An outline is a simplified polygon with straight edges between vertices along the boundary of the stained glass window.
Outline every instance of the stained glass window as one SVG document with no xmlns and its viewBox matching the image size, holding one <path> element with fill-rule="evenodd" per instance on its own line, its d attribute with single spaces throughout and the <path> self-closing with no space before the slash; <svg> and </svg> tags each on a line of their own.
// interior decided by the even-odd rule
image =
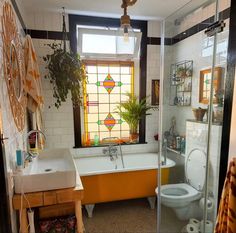
<svg viewBox="0 0 236 233">
<path fill-rule="evenodd" d="M 105 61 L 85 61 L 87 71 L 88 79 L 84 89 L 84 126 L 85 130 L 83 140 L 83 145 L 90 145 L 94 138 L 98 136 L 101 142 L 105 137 L 117 137 L 126 140 L 129 138 L 129 126 L 117 113 L 116 106 L 120 103 L 128 98 L 125 94 L 128 92 L 133 94 L 134 67 L 133 62 Z"/>
</svg>

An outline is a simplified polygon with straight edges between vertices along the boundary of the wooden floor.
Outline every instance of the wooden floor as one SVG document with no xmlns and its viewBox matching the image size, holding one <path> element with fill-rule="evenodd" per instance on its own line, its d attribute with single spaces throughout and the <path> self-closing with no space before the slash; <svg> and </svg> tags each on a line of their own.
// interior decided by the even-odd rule
<svg viewBox="0 0 236 233">
<path fill-rule="evenodd" d="M 146 199 L 135 199 L 137 200 L 132 200 L 115 202 L 98 204 L 94 207 L 93 218 L 89 219 L 84 209 L 83 210 L 83 219 L 86 231 L 86 233 L 156 233 L 156 217 L 156 210 L 151 210 Z M 182 222 L 178 220 L 172 210 L 168 208 L 163 207 L 162 210 L 163 212 L 162 217 L 161 233 L 180 233 L 183 226 L 187 224 L 186 222 Z"/>
</svg>

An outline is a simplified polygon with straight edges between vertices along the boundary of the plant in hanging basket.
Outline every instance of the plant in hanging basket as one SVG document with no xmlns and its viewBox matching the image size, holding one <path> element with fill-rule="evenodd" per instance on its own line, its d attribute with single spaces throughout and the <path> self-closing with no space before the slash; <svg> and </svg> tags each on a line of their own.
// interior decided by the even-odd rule
<svg viewBox="0 0 236 233">
<path fill-rule="evenodd" d="M 53 96 L 56 100 L 55 103 L 55 107 L 59 108 L 63 101 L 64 103 L 67 99 L 69 92 L 71 92 L 73 106 L 77 106 L 81 104 L 82 92 L 83 83 L 87 78 L 85 66 L 80 59 L 79 55 L 69 52 L 62 48 L 61 44 L 52 43 L 47 45 L 52 49 L 52 53 L 45 56 L 43 58 L 46 63 L 46 68 L 48 72 L 45 76 L 45 78 L 50 80 L 50 82 L 53 86 L 53 92 L 54 90 Z"/>
</svg>

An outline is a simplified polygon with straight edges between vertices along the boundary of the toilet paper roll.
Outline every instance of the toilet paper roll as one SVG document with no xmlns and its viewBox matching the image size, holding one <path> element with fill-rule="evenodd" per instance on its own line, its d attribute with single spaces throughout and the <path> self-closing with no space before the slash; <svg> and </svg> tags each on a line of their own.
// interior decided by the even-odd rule
<svg viewBox="0 0 236 233">
<path fill-rule="evenodd" d="M 198 227 L 194 226 L 196 225 L 191 224 L 187 224 L 186 227 L 186 232 L 189 233 L 198 233 L 199 231 Z"/>
<path fill-rule="evenodd" d="M 205 229 L 205 233 L 212 233 L 213 231 L 213 222 L 208 220 L 207 219 Z M 203 232 L 204 226 L 204 220 L 202 220 L 200 224 L 200 232 Z"/>
<path fill-rule="evenodd" d="M 189 224 L 191 224 L 195 225 L 199 230 L 200 228 L 200 221 L 194 218 L 192 218 L 189 220 Z"/>
<path fill-rule="evenodd" d="M 208 198 L 207 203 L 207 212 L 210 213 L 213 211 L 214 207 L 214 199 L 212 198 Z M 203 209 L 204 209 L 205 200 L 204 202 L 205 199 L 203 198 L 201 198 L 199 202 L 200 208 Z"/>
</svg>

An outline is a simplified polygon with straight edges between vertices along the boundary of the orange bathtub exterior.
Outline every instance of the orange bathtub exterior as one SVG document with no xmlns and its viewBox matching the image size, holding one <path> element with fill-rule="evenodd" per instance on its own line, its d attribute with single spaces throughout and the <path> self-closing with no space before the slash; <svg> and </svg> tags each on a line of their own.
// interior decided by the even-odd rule
<svg viewBox="0 0 236 233">
<path fill-rule="evenodd" d="M 146 197 L 155 196 L 155 190 L 157 186 L 157 170 L 142 170 L 140 171 L 135 171 L 115 173 L 103 174 L 99 175 L 85 176 L 81 177 L 84 189 L 84 199 L 82 200 L 82 204 L 91 204 L 121 200 L 123 200 Z M 169 168 L 162 168 L 162 184 L 167 184 L 169 175 Z"/>
</svg>

